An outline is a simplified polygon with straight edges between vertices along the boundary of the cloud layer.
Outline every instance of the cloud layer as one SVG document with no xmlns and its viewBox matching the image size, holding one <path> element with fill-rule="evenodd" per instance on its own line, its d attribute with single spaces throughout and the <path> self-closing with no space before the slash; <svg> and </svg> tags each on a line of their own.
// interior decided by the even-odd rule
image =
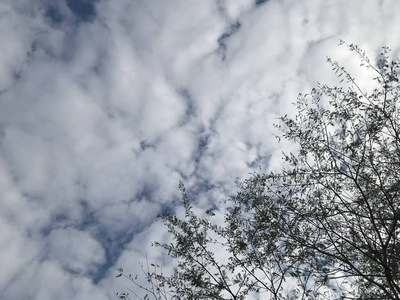
<svg viewBox="0 0 400 300">
<path fill-rule="evenodd" d="M 265 170 L 279 168 L 281 146 L 273 136 L 273 124 L 279 115 L 293 112 L 291 105 L 299 92 L 307 92 L 318 82 L 336 83 L 335 78 L 325 60 L 328 55 L 346 64 L 361 80 L 366 76 L 358 70 L 356 57 L 337 45 L 339 39 L 358 44 L 374 58 L 383 44 L 391 47 L 396 56 L 399 52 L 398 34 L 400 23 L 395 14 L 400 4 L 396 1 L 328 1 L 172 0 L 121 0 L 85 1 L 43 0 L 39 1 L 7 0 L 0 3 L 0 39 L 4 41 L 0 57 L 0 253 L 0 264 L 5 271 L 0 275 L 0 293 L 4 298 L 37 299 L 110 299 L 121 285 L 113 280 L 115 268 L 121 265 L 137 270 L 137 261 L 143 259 L 151 241 L 167 239 L 160 224 L 154 223 L 157 213 L 171 209 L 179 200 L 178 181 L 183 180 L 196 196 L 201 207 L 235 193 L 235 178 L 243 178 L 260 166 Z"/>
</svg>

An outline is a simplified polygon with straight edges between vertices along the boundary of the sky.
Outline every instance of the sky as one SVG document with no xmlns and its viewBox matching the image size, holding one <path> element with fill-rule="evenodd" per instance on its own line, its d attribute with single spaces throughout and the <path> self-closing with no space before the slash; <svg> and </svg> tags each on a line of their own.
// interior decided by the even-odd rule
<svg viewBox="0 0 400 300">
<path fill-rule="evenodd" d="M 225 198 L 235 194 L 235 181 L 248 177 L 255 171 L 280 170 L 282 150 L 289 150 L 291 145 L 276 142 L 274 124 L 282 114 L 295 115 L 292 104 L 300 93 L 306 93 L 319 82 L 333 84 L 338 82 L 326 60 L 327 55 L 347 66 L 363 86 L 366 71 L 358 68 L 358 57 L 337 44 L 340 39 L 359 45 L 374 61 L 383 46 L 390 46 L 394 57 L 398 56 L 400 45 L 399 1 L 395 0 L 65 0 L 2 0 L 0 5 L 0 187 L 0 294 L 2 299 L 115 299 L 115 292 L 130 284 L 116 277 L 116 268 L 121 267 L 133 274 L 139 271 L 138 262 L 146 259 L 163 260 L 163 253 L 149 245 L 154 241 L 168 241 L 166 230 L 156 217 L 158 213 L 179 210 L 180 200 L 179 181 L 185 182 L 194 206 L 201 208 L 216 207 Z"/>
</svg>

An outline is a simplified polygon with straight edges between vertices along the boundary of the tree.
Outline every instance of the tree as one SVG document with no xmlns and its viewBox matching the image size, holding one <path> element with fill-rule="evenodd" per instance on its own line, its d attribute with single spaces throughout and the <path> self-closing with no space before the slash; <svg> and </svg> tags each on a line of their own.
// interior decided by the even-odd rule
<svg viewBox="0 0 400 300">
<path fill-rule="evenodd" d="M 177 262 L 170 277 L 156 271 L 144 273 L 152 286 L 164 291 L 149 293 L 157 299 L 241 299 L 250 298 L 291 299 L 400 299 L 400 244 L 399 240 L 400 204 L 400 95 L 399 76 L 400 60 L 389 60 L 390 50 L 384 46 L 376 65 L 356 45 L 342 43 L 358 55 L 361 62 L 360 66 L 373 75 L 374 88 L 368 93 L 362 90 L 356 81 L 345 68 L 328 58 L 333 70 L 341 80 L 339 86 L 330 87 L 321 83 L 307 95 L 299 95 L 296 103 L 297 113 L 295 119 L 284 115 L 277 126 L 282 132 L 282 137 L 298 145 L 298 152 L 283 154 L 284 166 L 279 173 L 256 173 L 238 184 L 239 193 L 225 202 L 227 209 L 222 223 L 214 216 L 218 211 L 208 210 L 205 215 L 195 214 L 184 187 L 181 183 L 185 218 L 167 214 L 161 217 L 173 237 L 173 244 L 156 244 L 164 248 Z"/>
</svg>

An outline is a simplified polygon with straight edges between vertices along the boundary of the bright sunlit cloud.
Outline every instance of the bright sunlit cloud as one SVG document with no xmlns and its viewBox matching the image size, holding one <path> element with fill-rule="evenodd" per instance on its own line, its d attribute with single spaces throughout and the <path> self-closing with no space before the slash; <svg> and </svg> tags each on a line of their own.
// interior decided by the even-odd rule
<svg viewBox="0 0 400 300">
<path fill-rule="evenodd" d="M 299 92 L 306 93 L 319 81 L 335 84 L 336 80 L 325 60 L 328 55 L 348 66 L 362 82 L 363 74 L 357 67 L 357 57 L 337 45 L 340 39 L 357 44 L 375 60 L 380 46 L 387 45 L 398 55 L 400 22 L 397 17 L 399 1 L 346 1 L 288 0 L 280 1 L 174 0 L 24 1 L 7 0 L 0 3 L 0 38 L 3 42 L 0 59 L 0 264 L 5 271 L 0 276 L 0 292 L 4 299 L 110 299 L 123 283 L 114 281 L 115 269 L 121 265 L 135 272 L 146 254 L 159 259 L 163 255 L 150 247 L 150 241 L 168 239 L 161 224 L 155 222 L 158 212 L 171 210 L 179 201 L 178 181 L 183 181 L 201 206 L 205 207 L 235 193 L 235 180 L 244 178 L 257 169 L 280 169 L 282 147 L 273 136 L 276 131 L 273 126 L 279 115 L 295 113 L 291 105 Z"/>
</svg>

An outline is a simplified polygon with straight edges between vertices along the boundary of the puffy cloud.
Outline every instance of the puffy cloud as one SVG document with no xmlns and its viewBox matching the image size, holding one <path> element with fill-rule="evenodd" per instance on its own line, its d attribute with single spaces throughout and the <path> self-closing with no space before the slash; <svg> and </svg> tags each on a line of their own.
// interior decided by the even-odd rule
<svg viewBox="0 0 400 300">
<path fill-rule="evenodd" d="M 282 145 L 273 138 L 273 125 L 279 115 L 294 112 L 290 105 L 296 98 L 298 92 L 307 92 L 319 81 L 333 83 L 337 82 L 325 60 L 327 54 L 347 65 L 364 87 L 368 87 L 365 72 L 358 69 L 357 58 L 336 45 L 340 38 L 359 44 L 375 59 L 381 45 L 389 45 L 398 54 L 399 44 L 396 37 L 400 24 L 395 14 L 398 1 L 323 1 L 275 0 L 265 1 L 123 0 L 83 1 L 80 9 L 77 1 L 64 0 L 16 1 L 7 0 L 0 3 L 0 38 L 4 43 L 0 60 L 0 222 L 0 263 L 8 268 L 0 278 L 2 293 L 6 298 L 17 297 L 39 299 L 61 299 L 111 298 L 118 285 L 112 279 L 115 267 L 123 265 L 129 268 L 133 261 L 142 260 L 150 241 L 168 238 L 159 223 L 154 223 L 157 213 L 179 203 L 178 181 L 183 180 L 192 191 L 199 206 L 205 207 L 235 192 L 235 178 L 243 178 L 260 166 L 264 169 L 279 169 Z M 153 258 L 162 257 L 161 253 L 148 251 Z"/>
<path fill-rule="evenodd" d="M 51 231 L 49 235 L 45 237 L 47 242 L 46 248 L 47 252 L 45 255 L 49 259 L 58 261 L 64 269 L 75 274 L 86 274 L 95 271 L 96 266 L 104 262 L 104 251 L 99 242 L 92 238 L 89 233 L 76 230 L 77 229 L 66 228 L 68 229 L 58 229 Z"/>
</svg>

